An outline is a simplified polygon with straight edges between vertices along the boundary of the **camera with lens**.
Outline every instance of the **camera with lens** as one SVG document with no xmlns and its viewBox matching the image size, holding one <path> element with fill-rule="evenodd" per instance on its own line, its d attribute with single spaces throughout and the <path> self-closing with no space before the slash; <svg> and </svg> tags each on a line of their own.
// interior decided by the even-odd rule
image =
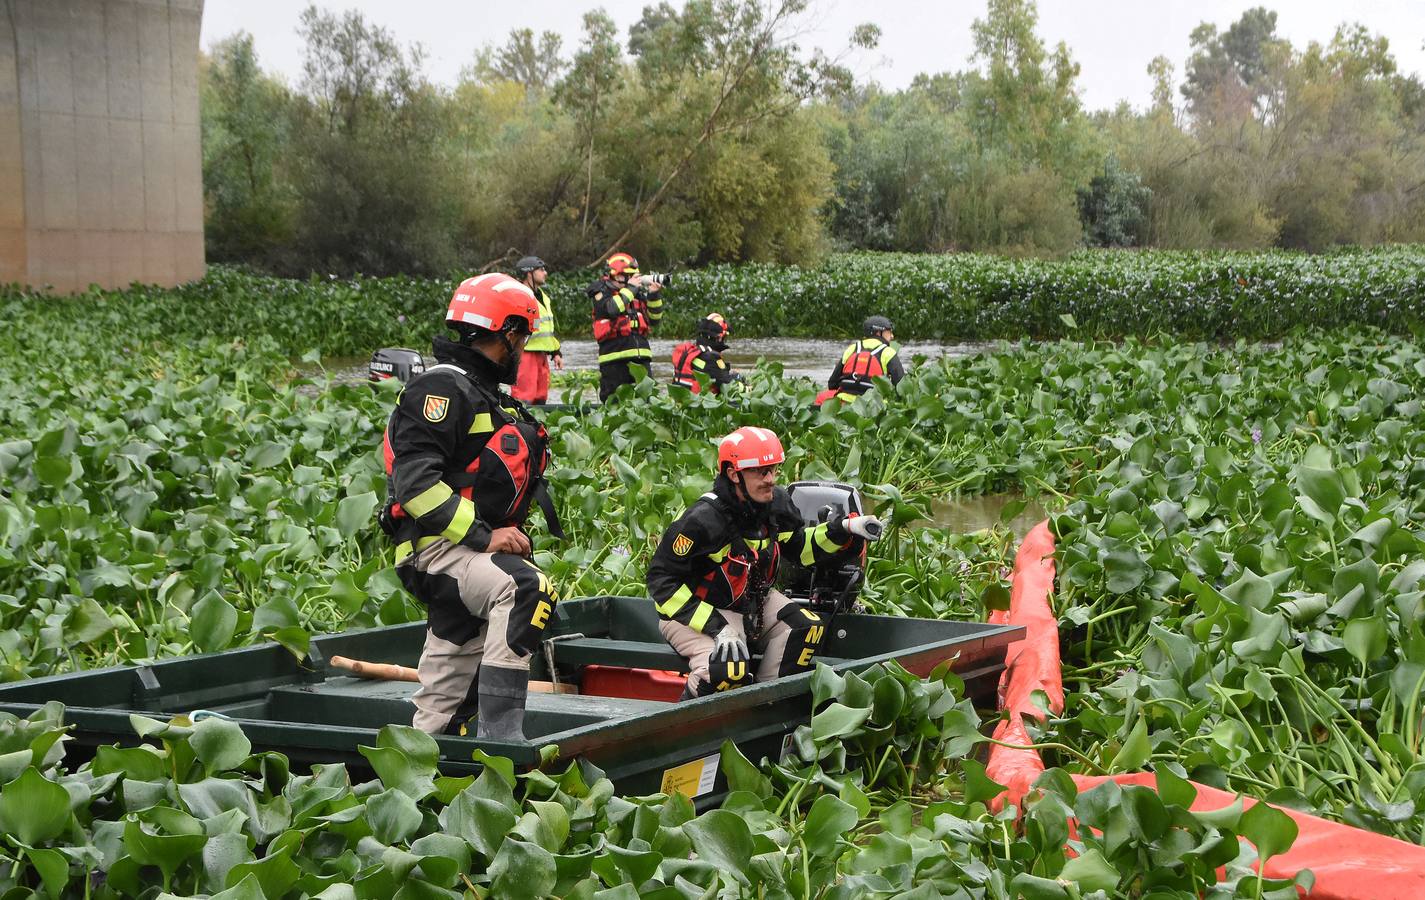
<svg viewBox="0 0 1425 900">
<path fill-rule="evenodd" d="M 643 277 L 646 283 L 656 283 L 663 287 L 670 287 L 672 283 L 672 276 L 668 273 L 646 273 Z"/>
</svg>

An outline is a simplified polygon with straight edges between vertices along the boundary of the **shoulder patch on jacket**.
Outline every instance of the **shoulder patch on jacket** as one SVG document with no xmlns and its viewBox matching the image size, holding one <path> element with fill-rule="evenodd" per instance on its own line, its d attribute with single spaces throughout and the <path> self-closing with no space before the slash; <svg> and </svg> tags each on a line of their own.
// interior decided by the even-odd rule
<svg viewBox="0 0 1425 900">
<path fill-rule="evenodd" d="M 685 534 L 679 534 L 674 539 L 671 546 L 672 551 L 675 555 L 680 557 L 687 556 L 694 546 L 694 541 Z"/>
<path fill-rule="evenodd" d="M 432 394 L 425 397 L 423 408 L 423 416 L 432 423 L 442 422 L 446 417 L 450 408 L 450 398 Z"/>
</svg>

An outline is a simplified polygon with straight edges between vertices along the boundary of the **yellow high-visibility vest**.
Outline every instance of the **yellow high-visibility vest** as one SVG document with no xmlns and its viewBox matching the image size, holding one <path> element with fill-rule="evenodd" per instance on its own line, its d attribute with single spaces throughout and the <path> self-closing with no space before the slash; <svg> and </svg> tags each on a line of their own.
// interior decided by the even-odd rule
<svg viewBox="0 0 1425 900">
<path fill-rule="evenodd" d="M 549 353 L 557 353 L 561 344 L 555 335 L 555 322 L 552 304 L 546 291 L 541 287 L 535 289 L 539 314 L 533 333 L 524 350 Z"/>
</svg>

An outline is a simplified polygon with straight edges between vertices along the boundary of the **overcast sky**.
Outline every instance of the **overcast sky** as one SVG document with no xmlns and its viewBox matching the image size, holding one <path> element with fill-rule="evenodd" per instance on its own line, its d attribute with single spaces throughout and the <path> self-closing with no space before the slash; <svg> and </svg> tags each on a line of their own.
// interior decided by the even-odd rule
<svg viewBox="0 0 1425 900">
<path fill-rule="evenodd" d="M 1039 34 L 1050 47 L 1064 39 L 1082 68 L 1078 85 L 1088 109 L 1111 108 L 1123 99 L 1140 108 L 1148 105 L 1150 85 L 1145 66 L 1160 53 L 1175 62 L 1179 81 L 1188 52 L 1190 31 L 1203 20 L 1225 27 L 1261 0 L 1193 0 L 1189 3 L 1148 0 L 1039 0 Z M 563 35 L 566 52 L 577 43 L 582 12 L 600 5 L 612 15 L 624 34 L 650 0 L 502 0 L 319 0 L 318 5 L 334 10 L 356 8 L 405 43 L 420 42 L 427 54 L 426 71 L 436 81 L 450 85 L 482 44 L 501 43 L 512 28 L 556 31 Z M 893 89 L 906 86 L 917 73 L 964 69 L 972 50 L 970 23 L 985 13 L 985 0 L 883 0 L 871 3 L 848 0 L 814 0 L 804 43 L 834 54 L 844 49 L 854 26 L 868 20 L 883 29 L 879 48 L 848 59 L 860 77 Z M 1402 72 L 1425 72 L 1425 0 L 1358 0 L 1354 5 L 1330 0 L 1279 0 L 1263 4 L 1278 11 L 1278 32 L 1299 48 L 1314 40 L 1327 43 L 1342 20 L 1358 21 L 1388 38 Z M 205 0 L 202 31 L 203 48 L 242 29 L 253 34 L 262 66 L 297 82 L 303 45 L 296 33 L 301 0 Z"/>
</svg>

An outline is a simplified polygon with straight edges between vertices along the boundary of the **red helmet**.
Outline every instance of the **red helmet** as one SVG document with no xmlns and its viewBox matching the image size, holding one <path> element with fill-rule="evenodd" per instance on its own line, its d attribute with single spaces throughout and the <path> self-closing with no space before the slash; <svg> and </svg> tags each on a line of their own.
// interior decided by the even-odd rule
<svg viewBox="0 0 1425 900">
<path fill-rule="evenodd" d="M 449 325 L 470 325 L 490 331 L 500 331 L 510 326 L 531 334 L 539 314 L 534 295 L 530 288 L 508 275 L 501 273 L 488 273 L 466 279 L 456 288 L 447 310 L 446 320 Z"/>
<path fill-rule="evenodd" d="M 738 470 L 784 463 L 785 458 L 783 447 L 777 435 L 769 429 L 744 425 L 725 437 L 719 445 L 718 468 L 720 472 L 726 464 Z"/>
<path fill-rule="evenodd" d="M 612 275 L 639 275 L 638 263 L 634 257 L 627 253 L 620 252 L 610 256 L 606 263 L 606 273 Z"/>
</svg>

